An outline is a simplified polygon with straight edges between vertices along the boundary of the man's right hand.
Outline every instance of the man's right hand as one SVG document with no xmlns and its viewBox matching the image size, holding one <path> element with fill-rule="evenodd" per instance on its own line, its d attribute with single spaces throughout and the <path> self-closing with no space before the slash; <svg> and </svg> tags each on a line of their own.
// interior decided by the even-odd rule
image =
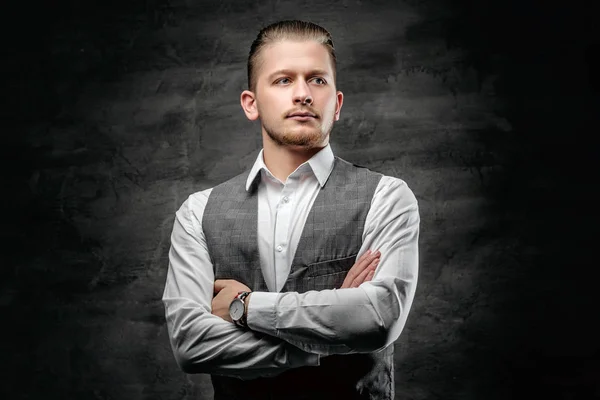
<svg viewBox="0 0 600 400">
<path fill-rule="evenodd" d="M 373 277 L 381 255 L 380 251 L 371 252 L 371 249 L 362 255 L 351 268 L 346 276 L 341 288 L 355 288 L 365 282 L 370 281 Z"/>
</svg>

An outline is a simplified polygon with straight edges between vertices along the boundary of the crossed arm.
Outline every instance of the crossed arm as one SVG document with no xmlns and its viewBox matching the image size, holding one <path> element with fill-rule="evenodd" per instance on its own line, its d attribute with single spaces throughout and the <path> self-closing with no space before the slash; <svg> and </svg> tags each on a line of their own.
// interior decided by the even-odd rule
<svg viewBox="0 0 600 400">
<path fill-rule="evenodd" d="M 230 279 L 224 279 L 220 280 L 215 280 L 214 287 L 214 291 L 215 295 L 212 301 L 212 314 L 217 316 L 229 322 L 233 322 L 230 316 L 229 307 L 233 298 L 243 291 L 251 292 L 251 289 L 243 283 Z M 369 250 L 356 260 L 356 262 L 348 272 L 340 288 L 342 289 L 349 288 L 355 288 L 364 282 L 370 281 L 373 277 L 381 255 L 379 251 L 373 252 Z M 245 307 L 247 312 L 248 305 L 252 292 L 245 298 Z"/>
<path fill-rule="evenodd" d="M 246 379 L 277 374 L 289 368 L 318 365 L 320 356 L 357 352 L 370 352 L 387 346 L 397 339 L 403 327 L 414 296 L 417 278 L 419 217 L 415 198 L 404 182 L 391 178 L 384 184 L 380 184 L 375 194 L 365 227 L 359 258 L 370 248 L 381 249 L 381 259 L 373 276 L 363 275 L 364 281 L 360 286 L 303 293 L 276 293 L 254 292 L 250 299 L 248 310 L 249 330 L 244 330 L 214 314 L 214 302 L 224 289 L 214 296 L 215 279 L 201 228 L 199 210 L 203 210 L 209 191 L 190 196 L 177 213 L 173 230 L 169 269 L 163 298 L 171 343 L 177 362 L 184 371 L 190 373 L 202 372 L 240 377 Z"/>
</svg>

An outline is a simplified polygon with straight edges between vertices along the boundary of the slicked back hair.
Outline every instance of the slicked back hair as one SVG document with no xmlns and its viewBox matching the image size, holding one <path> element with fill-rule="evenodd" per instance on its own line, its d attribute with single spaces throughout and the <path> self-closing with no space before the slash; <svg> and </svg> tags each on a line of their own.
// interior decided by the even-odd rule
<svg viewBox="0 0 600 400">
<path fill-rule="evenodd" d="M 334 78 L 336 74 L 336 57 L 333 42 L 331 35 L 327 30 L 320 26 L 311 22 L 295 20 L 285 20 L 266 26 L 261 30 L 251 46 L 247 64 L 248 84 L 248 89 L 254 93 L 256 89 L 257 77 L 257 71 L 260 66 L 260 54 L 262 49 L 271 44 L 285 40 L 300 41 L 314 41 L 325 46 L 329 53 L 332 62 Z"/>
</svg>

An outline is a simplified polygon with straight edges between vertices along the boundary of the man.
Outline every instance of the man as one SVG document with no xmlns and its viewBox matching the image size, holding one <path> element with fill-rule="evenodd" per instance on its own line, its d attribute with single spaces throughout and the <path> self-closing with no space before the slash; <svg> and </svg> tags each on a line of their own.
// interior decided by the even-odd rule
<svg viewBox="0 0 600 400">
<path fill-rule="evenodd" d="M 320 26 L 303 21 L 283 21 L 264 28 L 252 45 L 248 62 L 249 89 L 241 93 L 241 105 L 248 119 L 260 120 L 264 146 L 251 170 L 217 186 L 191 195 L 177 212 L 173 230 L 169 269 L 163 298 L 171 343 L 177 362 L 186 373 L 211 373 L 216 399 L 394 399 L 393 343 L 400 335 L 413 300 L 417 280 L 419 220 L 417 201 L 403 180 L 382 175 L 334 157 L 328 139 L 335 120 L 339 120 L 344 95 L 335 86 L 336 58 L 330 34 Z"/>
</svg>

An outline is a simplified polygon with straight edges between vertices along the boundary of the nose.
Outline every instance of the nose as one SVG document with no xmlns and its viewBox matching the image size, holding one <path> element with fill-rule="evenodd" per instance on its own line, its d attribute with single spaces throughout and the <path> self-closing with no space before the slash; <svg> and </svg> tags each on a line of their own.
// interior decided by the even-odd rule
<svg viewBox="0 0 600 400">
<path fill-rule="evenodd" d="M 296 86 L 293 95 L 293 100 L 296 105 L 303 104 L 301 105 L 308 104 L 312 104 L 313 100 L 311 95 L 309 86 L 303 81 L 299 81 Z"/>
</svg>

